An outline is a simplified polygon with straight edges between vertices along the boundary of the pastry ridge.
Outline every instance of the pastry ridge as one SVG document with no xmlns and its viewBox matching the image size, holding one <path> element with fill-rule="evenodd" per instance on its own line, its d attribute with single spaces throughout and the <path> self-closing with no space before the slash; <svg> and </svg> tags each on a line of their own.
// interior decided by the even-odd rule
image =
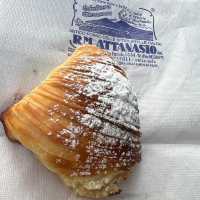
<svg viewBox="0 0 200 200">
<path fill-rule="evenodd" d="M 71 187 L 80 196 L 99 198 L 119 193 L 121 191 L 117 183 L 121 180 L 127 178 L 132 169 L 141 159 L 141 154 L 139 114 L 137 100 L 132 87 L 123 68 L 111 58 L 111 54 L 92 45 L 85 45 L 76 49 L 74 53 L 62 64 L 51 71 L 45 80 L 17 103 L 10 107 L 3 113 L 1 117 L 7 136 L 12 140 L 20 143 L 33 152 L 44 165 L 59 176 L 67 186 Z"/>
</svg>

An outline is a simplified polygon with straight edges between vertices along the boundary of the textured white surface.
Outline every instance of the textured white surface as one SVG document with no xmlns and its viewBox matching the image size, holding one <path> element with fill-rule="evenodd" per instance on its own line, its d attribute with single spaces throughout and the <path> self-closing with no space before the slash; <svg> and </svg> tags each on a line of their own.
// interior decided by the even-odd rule
<svg viewBox="0 0 200 200">
<path fill-rule="evenodd" d="M 162 44 L 165 59 L 160 65 L 159 69 L 136 68 L 128 66 L 128 74 L 138 94 L 139 99 L 140 118 L 143 135 L 143 160 L 129 180 L 123 184 L 124 191 L 121 195 L 110 198 L 114 200 L 128 199 L 147 200 L 200 200 L 200 194 L 200 115 L 200 51 L 199 47 L 200 35 L 200 17 L 199 12 L 200 4 L 199 0 L 162 0 L 145 0 L 139 1 L 126 0 L 122 1 L 131 8 L 143 7 L 149 9 L 153 6 L 156 10 L 155 15 L 157 36 Z M 47 74 L 52 68 L 65 60 L 69 34 L 69 26 L 71 22 L 72 0 L 35 0 L 23 1 L 8 0 L 0 2 L 0 111 L 6 108 L 9 103 L 13 101 L 14 97 L 27 92 L 45 78 Z M 12 144 L 3 136 L 0 140 L 0 200 L 32 200 L 77 199 L 61 182 L 56 176 L 49 172 L 36 160 L 32 154 L 17 144 Z M 1 127 L 0 135 L 4 135 Z"/>
<path fill-rule="evenodd" d="M 168 200 L 183 199 L 199 199 L 200 197 L 199 191 L 200 185 L 199 178 L 200 174 L 199 170 L 200 164 L 200 155 L 199 157 L 200 147 L 196 145 L 154 144 L 143 144 L 143 162 L 137 167 L 135 172 L 126 183 L 123 184 L 123 191 L 120 195 L 110 198 L 112 200 L 118 200 L 125 199 L 130 200 L 134 199 L 141 200 L 157 200 L 164 199 Z M 5 200 L 18 200 L 22 199 L 33 200 L 44 200 L 81 199 L 74 196 L 69 189 L 66 189 L 58 177 L 54 175 L 43 167 L 32 154 L 19 145 L 10 143 L 5 137 L 2 137 L 0 141 L 1 148 L 0 155 L 1 159 L 0 176 L 0 199 Z"/>
</svg>

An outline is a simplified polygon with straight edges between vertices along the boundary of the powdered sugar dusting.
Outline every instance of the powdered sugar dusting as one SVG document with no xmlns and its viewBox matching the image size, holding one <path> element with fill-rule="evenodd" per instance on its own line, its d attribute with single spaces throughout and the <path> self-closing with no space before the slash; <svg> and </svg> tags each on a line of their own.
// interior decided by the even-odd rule
<svg viewBox="0 0 200 200">
<path fill-rule="evenodd" d="M 111 58 L 107 57 L 93 58 L 91 56 L 86 58 L 84 56 L 82 59 L 89 62 L 96 60 L 96 63 L 88 64 L 84 66 L 90 78 L 81 92 L 88 97 L 97 97 L 97 100 L 88 104 L 86 108 L 87 113 L 82 116 L 81 123 L 95 130 L 100 134 L 94 134 L 94 138 L 88 146 L 88 151 L 89 155 L 87 161 L 91 166 L 96 164 L 98 162 L 99 169 L 107 169 L 108 159 L 118 159 L 118 162 L 115 162 L 112 167 L 129 166 L 130 160 L 134 161 L 133 157 L 134 151 L 140 151 L 139 134 L 139 113 L 136 96 L 130 83 L 120 69 L 116 70 L 115 64 Z M 127 146 L 133 148 L 126 149 Z M 104 159 L 98 160 L 99 157 Z"/>
<path fill-rule="evenodd" d="M 57 138 L 61 140 L 64 145 L 72 150 L 74 150 L 80 145 L 79 136 L 85 137 L 90 131 L 90 139 L 84 149 L 86 157 L 85 158 L 81 158 L 82 153 L 77 153 L 74 160 L 82 162 L 80 166 L 74 170 L 71 176 L 84 176 L 91 175 L 95 170 L 96 174 L 102 172 L 107 173 L 107 169 L 112 168 L 128 168 L 140 160 L 140 148 L 139 113 L 137 99 L 132 87 L 125 75 L 125 73 L 117 63 L 108 55 L 104 55 L 102 56 L 81 56 L 78 61 L 79 65 L 69 72 L 63 74 L 63 80 L 65 84 L 66 91 L 64 95 L 64 102 L 68 107 L 72 102 L 76 102 L 76 108 L 68 108 L 69 113 L 59 111 L 59 106 L 55 105 L 49 110 L 50 119 L 52 119 L 54 123 L 59 123 L 59 116 L 71 118 L 71 124 L 61 130 L 57 134 Z M 54 117 L 54 113 L 57 113 L 56 118 Z M 83 110 L 79 110 L 78 107 L 83 108 Z"/>
<path fill-rule="evenodd" d="M 88 120 L 87 121 L 91 118 L 91 122 L 90 127 L 94 123 L 99 123 L 99 118 L 105 118 L 111 121 L 116 124 L 120 124 L 125 126 L 125 127 L 133 129 L 139 127 L 139 122 L 137 100 L 136 96 L 134 93 L 131 85 L 127 78 L 120 73 L 116 71 L 114 66 L 102 63 L 95 63 L 97 64 L 87 65 L 83 67 L 88 70 L 91 77 L 98 77 L 98 79 L 94 78 L 90 79 L 81 92 L 87 97 L 98 96 L 98 100 L 94 103 L 89 104 L 86 109 L 89 114 L 84 115 L 82 121 Z"/>
</svg>

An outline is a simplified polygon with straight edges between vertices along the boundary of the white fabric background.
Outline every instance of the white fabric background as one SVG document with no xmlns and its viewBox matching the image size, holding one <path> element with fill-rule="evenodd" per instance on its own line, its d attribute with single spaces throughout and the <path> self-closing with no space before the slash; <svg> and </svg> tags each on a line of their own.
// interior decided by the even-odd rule
<svg viewBox="0 0 200 200">
<path fill-rule="evenodd" d="M 130 78 L 138 94 L 141 124 L 143 135 L 142 139 L 143 145 L 143 157 L 142 161 L 128 181 L 123 184 L 123 193 L 109 199 L 116 200 L 126 199 L 149 200 L 200 200 L 200 86 L 200 17 L 199 13 L 200 5 L 199 0 L 136 0 L 122 1 L 131 8 L 144 7 L 150 9 L 151 7 L 155 8 L 155 20 L 157 36 L 162 45 L 165 58 L 158 69 L 137 68 L 132 66 L 127 67 Z M 18 1 L 12 0 L 0 0 L 0 111 L 4 110 L 13 100 L 16 93 L 23 95 L 45 78 L 48 72 L 66 59 L 69 34 L 68 30 L 71 22 L 72 8 L 72 0 L 22 0 Z M 3 128 L 0 127 L 0 200 L 48 200 L 77 199 L 70 190 L 66 188 L 56 176 L 44 168 L 31 153 L 18 144 L 14 144 L 8 141 L 4 134 Z"/>
</svg>

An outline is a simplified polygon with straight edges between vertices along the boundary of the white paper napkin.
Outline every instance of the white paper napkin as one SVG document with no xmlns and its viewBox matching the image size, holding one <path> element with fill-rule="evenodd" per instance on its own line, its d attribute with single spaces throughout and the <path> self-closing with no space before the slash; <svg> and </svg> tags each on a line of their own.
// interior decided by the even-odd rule
<svg viewBox="0 0 200 200">
<path fill-rule="evenodd" d="M 159 61 L 159 67 L 154 69 L 149 67 L 138 67 L 131 65 L 125 66 L 129 77 L 138 95 L 141 126 L 143 134 L 142 140 L 143 144 L 143 156 L 142 161 L 128 181 L 122 184 L 123 191 L 120 195 L 109 198 L 114 200 L 129 199 L 146 200 L 200 200 L 200 194 L 200 103 L 200 50 L 199 46 L 200 36 L 200 17 L 199 12 L 200 4 L 199 0 L 170 0 L 152 0 L 132 1 L 134 0 L 114 1 L 109 2 L 127 5 L 130 9 L 145 8 L 154 11 L 156 36 L 161 45 L 164 59 Z M 24 95 L 45 78 L 48 72 L 67 58 L 67 51 L 71 37 L 70 28 L 73 15 L 73 0 L 64 0 L 22 1 L 8 0 L 0 2 L 0 111 L 4 110 L 18 96 Z M 0 200 L 50 200 L 77 199 L 70 190 L 63 185 L 59 178 L 43 167 L 31 152 L 18 144 L 12 143 L 6 139 L 2 126 L 0 129 Z"/>
</svg>

